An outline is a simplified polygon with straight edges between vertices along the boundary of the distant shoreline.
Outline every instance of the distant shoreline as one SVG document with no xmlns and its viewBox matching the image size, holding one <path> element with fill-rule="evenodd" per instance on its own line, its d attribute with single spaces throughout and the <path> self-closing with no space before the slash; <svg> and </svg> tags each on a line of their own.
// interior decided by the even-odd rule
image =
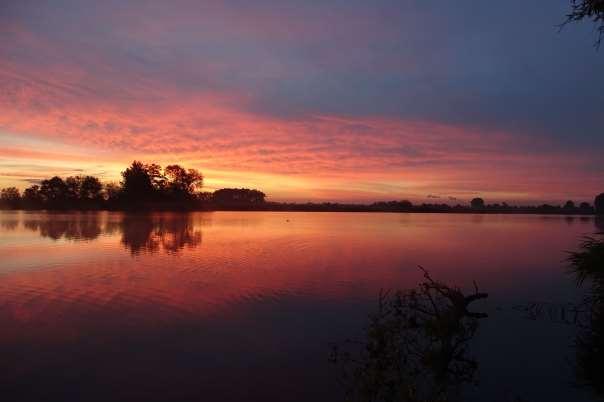
<svg viewBox="0 0 604 402">
<path fill-rule="evenodd" d="M 154 163 L 148 164 L 135 160 L 121 173 L 123 180 L 119 183 L 103 183 L 95 176 L 71 176 L 64 179 L 56 175 L 29 187 L 22 192 L 14 187 L 0 189 L 0 209 L 62 211 L 74 211 L 97 210 L 143 212 L 164 211 L 258 211 L 315 212 L 379 212 L 404 213 L 515 214 L 566 215 L 594 215 L 604 213 L 604 193 L 595 196 L 593 205 L 584 201 L 579 203 L 569 200 L 562 205 L 545 204 L 513 206 L 505 202 L 488 204 L 483 198 L 475 197 L 466 204 L 428 203 L 414 204 L 408 200 L 377 201 L 370 204 L 327 202 L 279 202 L 267 200 L 266 194 L 260 190 L 245 188 L 222 188 L 212 192 L 201 192 L 204 176 L 195 169 L 186 169 L 178 165 L 169 165 L 164 168 Z"/>
<path fill-rule="evenodd" d="M 0 211 L 18 211 L 56 213 L 89 212 L 119 212 L 134 213 L 179 212 L 185 213 L 194 212 L 312 212 L 383 213 L 407 213 L 462 214 L 499 215 L 551 215 L 585 217 L 597 216 L 593 211 L 569 210 L 559 207 L 546 208 L 538 207 L 509 207 L 505 209 L 474 209 L 466 207 L 454 207 L 444 208 L 432 205 L 420 205 L 407 209 L 397 209 L 377 208 L 370 205 L 314 204 L 290 204 L 268 203 L 264 206 L 256 205 L 252 207 L 246 206 L 224 206 L 184 207 L 156 206 L 148 208 L 56 208 L 49 209 L 37 208 L 0 208 Z"/>
</svg>

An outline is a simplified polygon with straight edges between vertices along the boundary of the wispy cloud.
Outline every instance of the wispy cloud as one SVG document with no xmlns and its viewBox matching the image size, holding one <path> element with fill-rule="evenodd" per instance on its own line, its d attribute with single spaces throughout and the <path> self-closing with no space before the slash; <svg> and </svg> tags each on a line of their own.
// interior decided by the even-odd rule
<svg viewBox="0 0 604 402">
<path fill-rule="evenodd" d="M 10 183 L 34 171 L 10 165 L 53 166 L 47 173 L 83 170 L 102 174 L 105 179 L 118 180 L 120 167 L 135 158 L 189 164 L 205 171 L 209 188 L 225 185 L 254 185 L 265 189 L 273 198 L 363 200 L 394 197 L 425 199 L 427 193 L 462 199 L 477 193 L 502 198 L 556 200 L 568 197 L 591 198 L 603 181 L 597 149 L 603 145 L 600 114 L 603 60 L 590 48 L 589 36 L 580 29 L 561 36 L 552 27 L 564 10 L 545 2 L 489 5 L 461 2 L 451 5 L 416 2 L 323 2 L 319 3 L 259 1 L 252 6 L 239 2 L 190 2 L 100 3 L 62 0 L 51 6 L 8 1 L 0 14 L 0 184 Z M 498 21 L 513 20 L 516 28 L 492 23 L 494 12 Z M 518 18 L 514 7 L 522 5 L 527 17 Z M 471 6 L 474 17 L 468 22 L 466 10 Z"/>
</svg>

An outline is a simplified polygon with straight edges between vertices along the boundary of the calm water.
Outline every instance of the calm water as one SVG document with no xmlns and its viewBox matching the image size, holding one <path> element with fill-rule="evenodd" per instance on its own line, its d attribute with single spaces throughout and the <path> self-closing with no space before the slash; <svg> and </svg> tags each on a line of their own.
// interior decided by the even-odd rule
<svg viewBox="0 0 604 402">
<path fill-rule="evenodd" d="M 375 307 L 380 288 L 413 288 L 421 279 L 420 264 L 441 280 L 470 290 L 473 280 L 491 296 L 480 308 L 492 315 L 483 322 L 472 348 L 480 364 L 479 387 L 469 398 L 502 402 L 518 395 L 528 401 L 555 400 L 592 400 L 589 390 L 572 387 L 572 326 L 527 319 L 512 306 L 531 301 L 567 302 L 581 295 L 564 269 L 565 250 L 575 249 L 580 236 L 597 231 L 593 218 L 479 215 L 237 212 L 135 215 L 116 213 L 78 213 L 56 214 L 0 211 L 0 399 L 10 401 L 244 401 L 332 401 L 342 399 L 334 368 L 328 362 L 329 344 L 358 335 Z"/>
</svg>

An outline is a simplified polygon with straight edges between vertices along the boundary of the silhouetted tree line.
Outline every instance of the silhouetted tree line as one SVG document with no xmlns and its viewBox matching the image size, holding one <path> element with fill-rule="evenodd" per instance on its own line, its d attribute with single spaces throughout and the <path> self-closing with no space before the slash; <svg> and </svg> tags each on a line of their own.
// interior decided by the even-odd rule
<svg viewBox="0 0 604 402">
<path fill-rule="evenodd" d="M 482 198 L 473 198 L 469 205 L 438 203 L 432 203 L 412 204 L 409 200 L 395 201 L 383 201 L 370 204 L 322 203 L 282 203 L 268 202 L 262 205 L 262 209 L 267 210 L 296 211 L 322 211 L 345 212 L 417 212 L 446 213 L 508 213 L 586 215 L 594 214 L 597 210 L 599 214 L 604 214 L 604 193 L 595 198 L 594 206 L 585 201 L 577 205 L 572 201 L 568 201 L 563 205 L 553 205 L 545 204 L 533 206 L 515 206 L 504 203 L 486 204 Z"/>
<path fill-rule="evenodd" d="M 265 200 L 266 196 L 263 192 L 253 189 L 247 189 L 243 188 L 239 189 L 233 188 L 226 188 L 215 191 L 212 195 L 210 199 L 213 206 L 220 208 L 252 209 L 261 208 L 265 205 Z"/>
<path fill-rule="evenodd" d="M 57 176 L 43 180 L 38 184 L 30 186 L 21 193 L 16 187 L 2 188 L 0 195 L 0 208 L 8 209 L 89 210 L 101 209 L 118 210 L 144 210 L 167 209 L 190 210 L 194 209 L 249 208 L 265 203 L 265 194 L 257 190 L 242 189 L 222 189 L 212 193 L 200 192 L 203 182 L 203 175 L 195 169 L 186 169 L 178 165 L 169 165 L 164 168 L 155 163 L 147 164 L 139 161 L 135 161 L 121 173 L 122 179 L 120 183 L 103 183 L 95 176 L 72 176 L 64 179 Z"/>
<path fill-rule="evenodd" d="M 0 195 L 0 209 L 44 209 L 55 210 L 78 209 L 139 210 L 251 210 L 361 212 L 409 212 L 504 213 L 573 214 L 604 214 L 604 192 L 596 197 L 593 206 L 586 202 L 578 204 L 570 200 L 563 205 L 513 206 L 504 203 L 486 204 L 484 199 L 478 197 L 471 200 L 469 205 L 458 205 L 424 203 L 414 205 L 409 200 L 376 202 L 371 204 L 323 203 L 297 203 L 267 202 L 265 194 L 259 190 L 243 188 L 226 188 L 211 192 L 201 192 L 203 181 L 203 174 L 195 169 L 186 169 L 178 165 L 170 165 L 163 168 L 157 164 L 147 164 L 135 160 L 128 168 L 121 173 L 122 179 L 120 183 L 101 183 L 99 179 L 93 176 L 75 176 L 64 179 L 57 176 L 45 180 L 24 190 L 22 195 L 16 187 L 2 188 Z"/>
</svg>

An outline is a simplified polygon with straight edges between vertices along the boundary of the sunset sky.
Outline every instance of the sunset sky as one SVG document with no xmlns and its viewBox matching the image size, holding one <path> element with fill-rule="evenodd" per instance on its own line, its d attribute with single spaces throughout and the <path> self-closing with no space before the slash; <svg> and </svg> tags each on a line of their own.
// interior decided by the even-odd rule
<svg viewBox="0 0 604 402">
<path fill-rule="evenodd" d="M 197 168 L 205 174 L 205 190 L 227 187 L 261 188 L 271 200 L 364 202 L 405 198 L 417 202 L 465 202 L 478 194 L 490 202 L 528 203 L 533 202 L 592 201 L 604 188 L 604 48 L 594 49 L 594 27 L 588 23 L 570 25 L 557 32 L 569 7 L 569 0 L 456 1 L 410 0 L 382 1 L 330 0 L 139 1 L 50 1 L 6 0 L 0 1 L 0 187 L 16 186 L 22 189 L 52 175 L 93 174 L 105 181 L 119 181 L 121 171 L 134 159 Z"/>
</svg>

